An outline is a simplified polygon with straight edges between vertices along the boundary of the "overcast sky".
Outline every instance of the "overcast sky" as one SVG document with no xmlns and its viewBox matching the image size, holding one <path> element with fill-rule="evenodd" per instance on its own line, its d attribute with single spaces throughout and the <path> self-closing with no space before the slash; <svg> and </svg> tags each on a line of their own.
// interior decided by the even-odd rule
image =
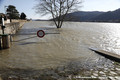
<svg viewBox="0 0 120 80">
<path fill-rule="evenodd" d="M 1 12 L 4 13 L 5 11 L 4 6 L 12 5 L 16 6 L 17 9 L 20 13 L 23 12 L 27 15 L 28 18 L 38 19 L 42 18 L 46 18 L 47 17 L 42 17 L 38 14 L 36 14 L 34 9 L 33 8 L 37 3 L 37 1 L 35 0 L 0 0 L 1 1 L 3 2 L 0 2 L 0 14 Z M 120 0 L 83 0 L 82 7 L 80 10 L 85 11 L 112 11 L 117 9 L 120 8 Z"/>
</svg>

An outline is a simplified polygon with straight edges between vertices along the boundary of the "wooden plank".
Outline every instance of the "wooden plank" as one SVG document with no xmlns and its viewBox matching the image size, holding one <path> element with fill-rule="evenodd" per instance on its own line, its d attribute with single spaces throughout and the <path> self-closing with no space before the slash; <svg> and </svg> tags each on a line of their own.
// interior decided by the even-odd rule
<svg viewBox="0 0 120 80">
<path fill-rule="evenodd" d="M 120 62 L 120 55 L 110 52 L 103 50 L 102 50 L 95 48 L 88 48 L 91 50 L 105 57 L 114 61 Z"/>
</svg>

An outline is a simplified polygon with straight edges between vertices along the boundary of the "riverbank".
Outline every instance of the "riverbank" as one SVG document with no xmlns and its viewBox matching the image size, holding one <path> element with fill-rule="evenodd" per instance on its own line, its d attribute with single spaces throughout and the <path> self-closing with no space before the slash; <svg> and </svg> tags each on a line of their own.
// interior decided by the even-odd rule
<svg viewBox="0 0 120 80">
<path fill-rule="evenodd" d="M 0 80 L 119 80 L 120 78 L 120 64 L 115 62 L 113 63 L 114 65 L 114 67 L 109 68 L 111 67 L 98 68 L 96 65 L 96 68 L 89 69 L 85 69 L 85 67 L 75 66 L 75 64 L 71 62 L 72 63 L 67 64 L 69 65 L 53 68 L 48 68 L 39 70 L 31 69 L 13 69 L 15 68 L 11 69 L 10 68 L 8 69 L 3 69 L 1 70 L 0 68 Z"/>
</svg>

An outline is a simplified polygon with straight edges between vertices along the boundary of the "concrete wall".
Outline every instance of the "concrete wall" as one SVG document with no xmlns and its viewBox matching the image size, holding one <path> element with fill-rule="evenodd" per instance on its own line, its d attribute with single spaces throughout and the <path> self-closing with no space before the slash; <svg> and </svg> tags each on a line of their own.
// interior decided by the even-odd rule
<svg viewBox="0 0 120 80">
<path fill-rule="evenodd" d="M 5 22 L 5 24 L 8 23 L 10 23 L 10 19 L 7 19 Z"/>
<path fill-rule="evenodd" d="M 22 29 L 22 27 L 26 21 L 24 20 L 19 20 L 18 22 L 14 22 L 5 24 L 4 35 L 0 35 L 0 49 L 5 49 L 10 48 L 10 44 L 11 46 L 10 42 L 12 37 L 9 35 L 7 34 L 15 34 L 21 27 Z M 1 24 L 0 27 L 0 34 L 2 34 Z"/>
<path fill-rule="evenodd" d="M 5 34 L 14 34 L 23 26 L 26 21 L 27 20 L 18 20 L 20 21 L 16 20 L 15 22 L 5 24 L 5 28 L 6 27 L 4 30 Z M 0 25 L 0 34 L 2 34 L 2 30 Z"/>
</svg>

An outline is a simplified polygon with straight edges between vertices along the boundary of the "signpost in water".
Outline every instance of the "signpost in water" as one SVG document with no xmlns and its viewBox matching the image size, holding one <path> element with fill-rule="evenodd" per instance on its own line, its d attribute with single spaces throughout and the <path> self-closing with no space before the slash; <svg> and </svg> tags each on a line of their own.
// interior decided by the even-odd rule
<svg viewBox="0 0 120 80">
<path fill-rule="evenodd" d="M 39 30 L 37 33 L 37 35 L 39 38 L 43 38 L 45 36 L 45 32 L 43 30 Z"/>
</svg>

